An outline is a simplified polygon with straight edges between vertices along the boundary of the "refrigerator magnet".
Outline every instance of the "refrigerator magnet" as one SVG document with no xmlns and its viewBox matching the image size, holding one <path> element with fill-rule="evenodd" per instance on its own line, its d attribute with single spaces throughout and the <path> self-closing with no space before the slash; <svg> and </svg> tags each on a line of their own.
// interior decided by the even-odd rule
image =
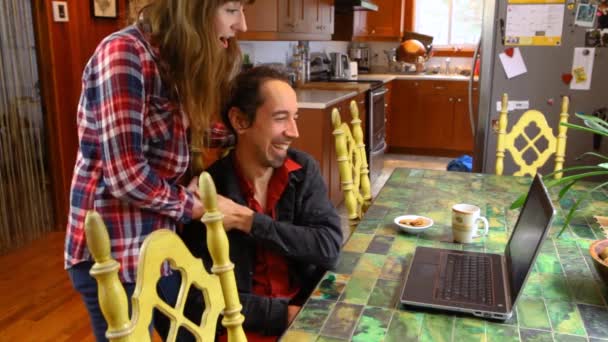
<svg viewBox="0 0 608 342">
<path fill-rule="evenodd" d="M 579 3 L 577 9 L 575 17 L 575 25 L 583 27 L 590 27 L 588 28 L 594 27 L 596 14 L 598 9 L 598 4 L 583 3 Z"/>
<path fill-rule="evenodd" d="M 573 79 L 570 85 L 570 89 L 577 90 L 589 90 L 591 83 L 595 52 L 595 48 L 575 48 L 574 51 L 572 67 L 572 73 Z"/>
<path fill-rule="evenodd" d="M 573 69 L 573 75 L 576 83 L 582 83 L 586 81 L 587 80 L 587 76 L 584 67 L 577 67 Z"/>
</svg>

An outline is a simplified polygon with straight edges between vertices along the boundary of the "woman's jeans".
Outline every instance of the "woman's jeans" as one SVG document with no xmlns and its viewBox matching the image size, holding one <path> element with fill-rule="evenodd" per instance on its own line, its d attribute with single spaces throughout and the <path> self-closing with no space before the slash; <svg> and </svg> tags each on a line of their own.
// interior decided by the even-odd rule
<svg viewBox="0 0 608 342">
<path fill-rule="evenodd" d="M 89 273 L 93 263 L 89 261 L 85 261 L 73 266 L 67 270 L 73 286 L 80 294 L 88 311 L 95 337 L 98 342 L 103 341 L 107 341 L 105 334 L 108 327 L 100 308 L 98 299 L 97 282 Z M 181 281 L 181 277 L 179 272 L 173 272 L 171 276 L 162 277 L 157 284 L 158 295 L 166 302 L 172 306 L 175 305 Z M 135 288 L 135 283 L 122 283 L 126 292 L 129 308 L 129 318 L 131 313 L 131 298 Z M 150 322 L 150 333 L 152 329 L 152 322 Z"/>
</svg>

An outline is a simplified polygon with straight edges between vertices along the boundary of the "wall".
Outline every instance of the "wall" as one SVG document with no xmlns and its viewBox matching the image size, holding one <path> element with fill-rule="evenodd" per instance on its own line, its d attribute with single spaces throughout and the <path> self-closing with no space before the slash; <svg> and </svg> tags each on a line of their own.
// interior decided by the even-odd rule
<svg viewBox="0 0 608 342">
<path fill-rule="evenodd" d="M 66 228 L 69 188 L 78 144 L 76 124 L 76 114 L 81 85 L 80 80 L 85 64 L 99 42 L 107 35 L 123 26 L 126 21 L 126 0 L 118 0 L 119 19 L 94 19 L 90 13 L 90 1 L 82 0 L 67 0 L 69 22 L 53 22 L 52 0 L 37 0 L 32 2 L 36 33 L 36 41 L 44 111 L 47 130 L 47 153 L 53 188 L 53 202 L 56 220 L 55 228 L 59 230 Z"/>
<path fill-rule="evenodd" d="M 392 49 L 397 48 L 398 44 L 395 42 L 371 42 L 366 44 L 366 45 L 370 47 L 372 59 L 372 67 L 386 67 L 388 63 L 388 60 L 384 51 Z M 450 57 L 450 65 L 454 68 L 460 66 L 471 68 L 472 58 L 464 57 Z M 432 57 L 427 61 L 426 66 L 429 67 L 435 65 L 442 66 L 447 58 L 448 57 Z"/>
<path fill-rule="evenodd" d="M 240 43 L 243 53 L 249 54 L 251 59 L 254 64 L 267 63 L 277 63 L 288 64 L 293 53 L 293 47 L 297 45 L 297 41 L 241 41 Z M 309 44 L 310 52 L 325 52 L 329 54 L 331 52 L 341 52 L 346 53 L 348 44 L 348 42 L 334 41 L 311 41 Z"/>
<path fill-rule="evenodd" d="M 293 47 L 298 43 L 295 41 L 240 41 L 242 52 L 248 54 L 254 64 L 267 63 L 274 63 L 289 64 L 293 52 Z M 372 67 L 381 70 L 388 65 L 388 61 L 384 51 L 397 47 L 397 43 L 393 42 L 367 42 L 366 45 L 370 47 L 372 59 Z M 342 41 L 310 41 L 310 52 L 341 52 L 346 53 L 350 42 Z M 451 68 L 455 68 L 459 66 L 471 68 L 471 64 L 472 58 L 462 57 L 451 57 L 450 61 Z M 433 57 L 426 63 L 427 67 L 444 65 L 446 57 Z"/>
</svg>

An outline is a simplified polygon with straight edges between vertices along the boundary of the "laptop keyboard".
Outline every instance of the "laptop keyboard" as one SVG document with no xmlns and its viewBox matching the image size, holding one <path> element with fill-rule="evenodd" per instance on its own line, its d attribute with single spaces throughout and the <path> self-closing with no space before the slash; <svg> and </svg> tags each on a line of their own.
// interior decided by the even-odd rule
<svg viewBox="0 0 608 342">
<path fill-rule="evenodd" d="M 442 273 L 446 275 L 440 281 L 435 292 L 437 297 L 444 300 L 472 303 L 484 305 L 493 305 L 491 262 L 490 257 L 458 254 L 447 254 L 447 260 L 446 267 Z"/>
</svg>

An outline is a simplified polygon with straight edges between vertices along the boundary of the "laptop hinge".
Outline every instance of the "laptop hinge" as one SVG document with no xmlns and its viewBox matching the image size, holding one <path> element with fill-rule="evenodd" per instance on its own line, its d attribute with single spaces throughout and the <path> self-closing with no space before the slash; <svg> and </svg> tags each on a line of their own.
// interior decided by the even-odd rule
<svg viewBox="0 0 608 342">
<path fill-rule="evenodd" d="M 501 257 L 502 269 L 503 273 L 505 297 L 505 305 L 508 313 L 512 310 L 512 302 L 511 295 L 512 291 L 510 287 L 511 287 L 511 284 L 509 276 L 509 266 L 510 266 L 506 259 L 506 258 L 503 254 Z"/>
</svg>

